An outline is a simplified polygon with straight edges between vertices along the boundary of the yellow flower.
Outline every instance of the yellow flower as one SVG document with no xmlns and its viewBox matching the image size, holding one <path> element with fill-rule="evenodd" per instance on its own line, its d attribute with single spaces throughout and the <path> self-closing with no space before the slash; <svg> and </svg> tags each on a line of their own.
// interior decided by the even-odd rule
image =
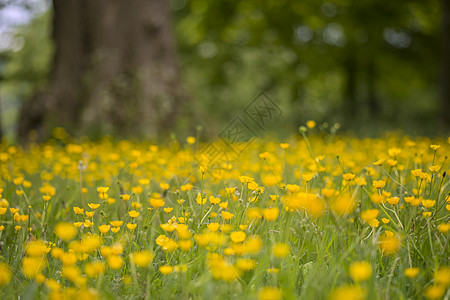
<svg viewBox="0 0 450 300">
<path fill-rule="evenodd" d="M 4 215 L 6 213 L 7 209 L 6 207 L 0 207 L 0 215 Z"/>
<path fill-rule="evenodd" d="M 112 269 L 117 269 L 121 268 L 123 264 L 123 260 L 120 256 L 116 255 L 109 255 L 107 259 L 108 266 Z"/>
<path fill-rule="evenodd" d="M 100 225 L 102 226 L 98 226 L 98 228 L 101 233 L 101 234 L 105 234 L 108 233 L 111 227 L 110 225 Z"/>
<path fill-rule="evenodd" d="M 374 219 L 378 216 L 379 212 L 379 210 L 377 209 L 369 209 L 361 212 L 361 219 L 366 222 L 368 222 L 373 219 Z"/>
<path fill-rule="evenodd" d="M 441 167 L 440 165 L 432 165 L 434 166 L 430 166 L 429 169 L 432 173 L 436 173 L 439 172 L 439 171 Z"/>
<path fill-rule="evenodd" d="M 160 226 L 163 230 L 167 232 L 171 232 L 175 230 L 175 228 L 176 228 L 174 224 L 163 223 L 165 224 L 160 224 Z"/>
<path fill-rule="evenodd" d="M 260 219 L 262 216 L 262 212 L 260 208 L 256 207 L 251 207 L 253 208 L 249 208 L 246 213 L 247 218 L 250 220 Z"/>
<path fill-rule="evenodd" d="M 113 233 L 116 233 L 120 231 L 120 227 L 112 227 L 111 230 Z"/>
<path fill-rule="evenodd" d="M 303 174 L 302 177 L 304 181 L 308 182 L 312 180 L 314 176 L 314 174 L 312 173 L 306 173 L 308 174 Z"/>
<path fill-rule="evenodd" d="M 86 211 L 85 213 L 86 217 L 89 217 L 90 218 L 94 216 L 95 212 L 94 211 L 90 212 Z"/>
<path fill-rule="evenodd" d="M 84 270 L 87 276 L 91 278 L 97 278 L 99 275 L 104 273 L 105 271 L 105 266 L 103 262 L 97 261 L 95 262 L 87 262 L 84 267 Z"/>
<path fill-rule="evenodd" d="M 366 261 L 362 261 L 351 264 L 349 271 L 350 275 L 355 282 L 365 281 L 369 279 L 371 277 L 372 273 L 372 268 L 370 263 Z"/>
<path fill-rule="evenodd" d="M 253 190 L 251 191 L 255 191 L 257 190 L 259 186 L 258 183 L 257 183 L 254 181 L 251 182 L 247 184 L 248 189 Z"/>
<path fill-rule="evenodd" d="M 393 254 L 399 251 L 399 250 L 401 246 L 401 241 L 399 236 L 394 235 L 392 236 L 384 236 L 380 238 L 378 245 L 379 250 L 384 254 Z"/>
<path fill-rule="evenodd" d="M 286 257 L 290 252 L 290 248 L 288 244 L 282 243 L 276 243 L 272 248 L 272 254 L 274 257 L 281 258 Z"/>
<path fill-rule="evenodd" d="M 207 228 L 213 232 L 217 231 L 219 228 L 219 223 L 209 223 L 208 225 L 207 223 Z"/>
<path fill-rule="evenodd" d="M 160 186 L 162 190 L 168 190 L 170 187 L 170 185 L 166 183 L 160 183 Z"/>
<path fill-rule="evenodd" d="M 217 204 L 219 204 L 221 200 L 219 199 L 221 198 L 217 198 L 213 196 L 210 196 L 209 199 L 210 203 L 214 205 Z"/>
<path fill-rule="evenodd" d="M 172 212 L 173 208 L 174 207 L 167 207 L 163 209 L 164 211 L 164 212 L 168 213 Z"/>
<path fill-rule="evenodd" d="M 282 299 L 283 295 L 281 290 L 279 288 L 275 287 L 265 287 L 259 291 L 258 298 L 260 300 L 278 300 Z"/>
<path fill-rule="evenodd" d="M 415 170 L 411 170 L 411 174 L 416 177 L 420 177 L 421 173 L 422 175 L 422 170 L 420 169 L 413 169 Z"/>
<path fill-rule="evenodd" d="M 275 200 L 279 199 L 279 195 L 270 195 L 270 199 L 273 201 L 277 201 Z"/>
<path fill-rule="evenodd" d="M 386 218 L 382 218 L 382 222 L 385 224 L 387 224 L 391 221 L 390 220 Z"/>
<path fill-rule="evenodd" d="M 281 143 L 280 146 L 283 150 L 284 148 L 284 150 L 289 148 L 291 146 L 287 143 Z"/>
<path fill-rule="evenodd" d="M 422 202 L 421 202 L 424 207 L 427 208 L 431 208 L 435 205 L 436 201 L 434 200 L 422 200 Z"/>
<path fill-rule="evenodd" d="M 26 244 L 26 253 L 28 256 L 41 257 L 46 254 L 47 254 L 47 246 L 43 241 L 37 240 L 35 241 L 31 241 Z"/>
<path fill-rule="evenodd" d="M 400 198 L 398 197 L 389 197 L 385 200 L 391 205 L 395 205 L 399 203 Z"/>
<path fill-rule="evenodd" d="M 187 143 L 192 145 L 193 144 L 194 144 L 196 140 L 195 137 L 189 136 L 186 138 L 186 141 Z"/>
<path fill-rule="evenodd" d="M 196 202 L 200 205 L 204 205 L 206 203 L 207 199 L 204 197 L 202 197 L 200 193 L 198 193 L 196 198 Z"/>
<path fill-rule="evenodd" d="M 348 215 L 352 214 L 356 207 L 356 202 L 354 198 L 349 195 L 341 195 L 333 200 L 331 203 L 331 210 L 337 215 L 343 216 L 344 215 Z"/>
<path fill-rule="evenodd" d="M 131 218 L 136 218 L 138 217 L 140 213 L 134 210 L 130 211 L 128 213 Z"/>
<path fill-rule="evenodd" d="M 121 194 L 121 198 L 123 201 L 127 201 L 130 200 L 131 196 L 132 195 L 127 194 L 123 194 L 122 196 Z"/>
<path fill-rule="evenodd" d="M 190 183 L 186 183 L 188 184 L 182 185 L 180 186 L 180 190 L 183 191 L 188 191 L 192 190 L 194 186 Z"/>
<path fill-rule="evenodd" d="M 400 148 L 394 148 L 396 147 L 388 149 L 388 152 L 389 156 L 394 157 L 398 156 L 402 151 Z"/>
<path fill-rule="evenodd" d="M 60 258 L 62 262 L 65 266 L 68 266 L 76 264 L 77 260 L 78 260 L 76 255 L 72 252 L 67 252 L 69 253 L 62 253 Z"/>
<path fill-rule="evenodd" d="M 440 147 L 440 145 L 430 145 L 430 148 L 435 151 L 437 151 Z"/>
<path fill-rule="evenodd" d="M 88 219 L 87 219 L 83 222 L 83 226 L 87 228 L 88 228 L 94 225 L 95 224 Z"/>
<path fill-rule="evenodd" d="M 137 224 L 128 223 L 127 226 L 128 229 L 132 231 L 137 227 Z"/>
<path fill-rule="evenodd" d="M 450 231 L 450 223 L 440 223 L 442 224 L 438 225 L 437 229 L 442 233 L 446 233 Z"/>
<path fill-rule="evenodd" d="M 164 266 L 160 266 L 158 270 L 159 270 L 160 273 L 164 275 L 168 275 L 172 273 L 174 268 L 172 266 L 166 265 L 162 265 Z"/>
<path fill-rule="evenodd" d="M 40 274 L 43 269 L 46 265 L 46 261 L 44 259 L 33 257 L 24 257 L 22 261 L 22 271 L 24 275 L 28 278 L 34 278 L 39 274 Z"/>
<path fill-rule="evenodd" d="M 405 276 L 411 278 L 415 278 L 419 273 L 420 269 L 417 267 L 413 267 L 415 268 L 408 268 L 404 270 L 404 272 Z"/>
<path fill-rule="evenodd" d="M 119 227 L 123 225 L 123 221 L 110 221 L 110 224 L 114 227 Z"/>
<path fill-rule="evenodd" d="M 367 182 L 365 178 L 361 177 L 357 177 L 356 179 L 355 177 L 355 183 L 360 186 L 362 187 L 368 184 L 367 183 Z"/>
<path fill-rule="evenodd" d="M 231 213 L 226 211 L 222 211 L 221 213 L 222 217 L 226 220 L 228 220 L 232 218 L 233 218 L 234 214 Z"/>
<path fill-rule="evenodd" d="M 100 204 L 90 203 L 87 205 L 93 210 L 98 209 L 96 208 L 100 207 Z"/>
<path fill-rule="evenodd" d="M 98 193 L 107 193 L 109 191 L 109 187 L 98 187 L 97 190 Z"/>
<path fill-rule="evenodd" d="M 347 174 L 343 174 L 343 178 L 345 181 L 349 181 L 353 180 L 356 176 L 355 174 L 351 173 L 345 173 Z"/>
<path fill-rule="evenodd" d="M 436 270 L 434 278 L 435 282 L 446 287 L 449 287 L 450 285 L 450 267 L 446 267 L 442 266 L 443 267 L 440 267 Z"/>
<path fill-rule="evenodd" d="M 165 205 L 165 201 L 163 199 L 155 198 L 150 198 L 149 201 L 150 205 L 154 208 L 156 208 L 156 209 L 164 206 Z"/>
<path fill-rule="evenodd" d="M 57 237 L 64 241 L 68 241 L 73 239 L 76 236 L 77 232 L 77 231 L 74 225 L 69 223 L 67 223 L 61 222 L 63 223 L 58 223 L 55 227 L 55 233 Z"/>
<path fill-rule="evenodd" d="M 82 208 L 77 207 L 73 207 L 73 209 L 75 213 L 75 214 L 79 215 L 84 213 L 84 209 Z"/>
<path fill-rule="evenodd" d="M 380 189 L 384 187 L 386 183 L 385 181 L 381 180 L 374 180 L 373 182 L 373 186 L 378 189 Z"/>
<path fill-rule="evenodd" d="M 150 264 L 153 259 L 154 255 L 149 251 L 147 250 L 143 250 L 145 251 L 136 252 L 131 255 L 133 263 L 139 267 L 146 267 Z"/>
<path fill-rule="evenodd" d="M 296 184 L 286 184 L 286 187 L 289 192 L 293 194 L 294 193 L 299 191 L 300 190 L 300 186 L 299 186 Z"/>
<path fill-rule="evenodd" d="M 309 120 L 306 122 L 306 126 L 311 129 L 312 129 L 316 126 L 316 122 L 313 120 Z"/>
<path fill-rule="evenodd" d="M 13 183 L 16 185 L 21 185 L 24 180 L 24 177 L 17 177 L 13 179 Z"/>
<path fill-rule="evenodd" d="M 436 284 L 432 284 L 425 289 L 425 297 L 429 299 L 441 299 L 445 292 L 445 288 L 443 286 Z"/>
<path fill-rule="evenodd" d="M 188 269 L 187 265 L 183 264 L 179 265 L 178 265 L 174 267 L 174 272 L 182 273 L 186 273 Z"/>
<path fill-rule="evenodd" d="M 396 166 L 398 162 L 397 160 L 389 159 L 387 161 L 388 165 L 392 167 Z"/>
<path fill-rule="evenodd" d="M 380 166 L 385 162 L 385 159 L 383 158 L 378 160 L 374 162 L 373 161 L 373 165 Z"/>
<path fill-rule="evenodd" d="M 254 179 L 254 178 L 246 176 L 239 176 L 239 181 L 240 179 L 241 183 L 249 183 L 255 180 Z"/>
<path fill-rule="evenodd" d="M 268 221 L 272 221 L 276 220 L 279 214 L 279 210 L 277 207 L 273 207 L 271 208 L 267 208 L 262 210 L 262 212 L 264 219 Z"/>
<path fill-rule="evenodd" d="M 379 226 L 379 221 L 376 219 L 372 219 L 367 222 L 369 225 L 370 226 L 375 228 Z"/>
<path fill-rule="evenodd" d="M 245 232 L 241 231 L 235 231 L 230 234 L 230 239 L 235 243 L 239 243 L 244 241 L 246 237 L 246 236 Z"/>
<path fill-rule="evenodd" d="M 147 178 L 142 178 L 138 180 L 139 184 L 142 185 L 148 185 L 150 182 L 151 181 Z"/>
<path fill-rule="evenodd" d="M 331 293 L 329 299 L 332 300 L 361 300 L 365 299 L 366 295 L 366 292 L 358 285 L 352 286 L 354 285 L 345 285 L 334 289 Z"/>
<path fill-rule="evenodd" d="M 8 284 L 10 282 L 12 275 L 12 273 L 8 265 L 2 262 L 0 262 L 0 286 L 4 286 Z"/>
<path fill-rule="evenodd" d="M 181 250 L 185 251 L 189 251 L 192 246 L 193 243 L 192 240 L 181 240 L 177 242 L 179 243 L 178 244 Z"/>
<path fill-rule="evenodd" d="M 259 156 L 259 157 L 263 159 L 267 159 L 269 156 L 270 155 L 269 152 L 262 152 L 264 153 L 260 153 Z"/>
</svg>

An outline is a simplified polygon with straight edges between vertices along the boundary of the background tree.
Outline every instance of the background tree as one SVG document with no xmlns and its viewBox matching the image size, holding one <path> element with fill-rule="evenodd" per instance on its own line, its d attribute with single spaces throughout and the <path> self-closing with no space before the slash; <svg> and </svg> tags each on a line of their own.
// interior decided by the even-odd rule
<svg viewBox="0 0 450 300">
<path fill-rule="evenodd" d="M 14 119 L 13 108 L 27 98 L 31 91 L 41 90 L 36 99 L 46 99 L 27 102 L 22 110 L 21 133 L 25 137 L 29 128 L 37 128 L 43 137 L 55 125 L 67 126 L 70 132 L 91 135 L 106 133 L 148 135 L 172 129 L 173 116 L 177 116 L 177 132 L 192 125 L 202 124 L 207 135 L 214 138 L 258 94 L 263 90 L 282 107 L 283 117 L 272 131 L 281 135 L 293 132 L 308 119 L 329 123 L 340 122 L 341 128 L 371 135 L 394 128 L 402 129 L 411 134 L 447 134 L 444 124 L 449 115 L 448 98 L 449 54 L 448 47 L 448 0 L 408 0 L 392 2 L 343 0 L 288 1 L 284 0 L 209 1 L 205 0 L 170 0 L 170 13 L 174 19 L 174 30 L 180 69 L 180 82 L 193 102 L 180 101 L 176 63 L 172 58 L 164 68 L 166 59 L 158 59 L 155 65 L 137 63 L 142 58 L 149 63 L 151 50 L 164 52 L 164 39 L 153 39 L 144 21 L 143 11 L 136 15 L 131 7 L 118 7 L 118 1 L 108 2 L 108 9 L 99 8 L 105 2 L 87 3 L 78 0 L 73 13 L 65 21 L 79 26 L 60 25 L 54 36 L 66 30 L 71 39 L 64 37 L 65 43 L 72 43 L 76 49 L 69 45 L 64 55 L 56 53 L 54 63 L 48 63 L 52 47 L 42 47 L 51 43 L 39 34 L 45 31 L 42 26 L 51 14 L 45 14 L 18 30 L 18 37 L 26 41 L 19 51 L 11 51 L 6 64 L 1 98 L 4 109 L 5 128 L 10 137 Z M 151 78 L 144 74 L 159 68 L 170 71 L 171 84 L 162 83 L 162 77 Z M 152 97 L 155 86 L 165 87 L 162 97 Z M 148 16 L 150 7 L 146 4 L 140 7 Z M 108 31 L 109 22 L 115 23 L 114 31 Z M 138 17 L 129 24 L 127 20 L 130 15 Z M 170 29 L 165 36 L 171 45 Z M 45 76 L 50 68 L 54 71 L 50 77 Z M 147 35 L 136 28 L 147 28 Z M 122 11 L 117 21 L 117 10 Z M 20 0 L 24 2 L 46 0 Z M 42 88 L 49 79 L 47 89 Z M 54 7 L 51 11 L 65 9 Z M 140 107 L 143 101 L 147 108 Z"/>
<path fill-rule="evenodd" d="M 166 0 L 138 1 L 115 0 L 111 1 L 67 0 L 69 1 L 53 1 L 53 38 L 55 45 L 55 54 L 48 86 L 24 103 L 21 109 L 18 126 L 19 137 L 26 138 L 30 130 L 35 130 L 40 138 L 47 138 L 53 126 L 61 126 L 73 133 L 86 131 L 101 133 L 114 133 L 120 135 L 154 136 L 173 125 L 181 101 L 178 74 L 169 10 Z"/>
</svg>

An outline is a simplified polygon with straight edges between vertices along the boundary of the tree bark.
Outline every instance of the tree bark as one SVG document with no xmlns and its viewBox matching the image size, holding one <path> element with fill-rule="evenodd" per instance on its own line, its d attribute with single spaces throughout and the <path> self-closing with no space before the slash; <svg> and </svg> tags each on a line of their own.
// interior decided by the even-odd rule
<svg viewBox="0 0 450 300">
<path fill-rule="evenodd" d="M 440 108 L 441 116 L 441 122 L 444 128 L 450 128 L 450 0 L 442 0 L 442 50 L 441 73 L 441 110 Z"/>
<path fill-rule="evenodd" d="M 62 126 L 74 134 L 80 133 L 101 134 L 108 133 L 126 136 L 154 137 L 173 127 L 181 100 L 178 71 L 175 55 L 175 48 L 170 19 L 170 13 L 167 0 L 137 0 L 133 1 L 121 0 L 69 0 L 61 1 L 53 0 L 53 37 L 56 47 L 52 72 L 46 89 L 36 95 L 22 106 L 18 127 L 18 134 L 23 142 L 31 130 L 36 130 L 40 140 L 48 138 L 52 127 Z"/>
</svg>

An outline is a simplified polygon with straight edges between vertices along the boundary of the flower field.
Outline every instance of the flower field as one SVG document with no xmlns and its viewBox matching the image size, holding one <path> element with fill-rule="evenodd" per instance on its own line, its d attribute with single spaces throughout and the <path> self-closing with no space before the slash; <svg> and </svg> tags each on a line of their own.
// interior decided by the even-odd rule
<svg viewBox="0 0 450 300">
<path fill-rule="evenodd" d="M 62 132 L 47 144 L 32 144 L 26 149 L 3 143 L 0 147 L 0 287 L 2 299 L 22 297 L 32 299 L 224 299 L 449 299 L 450 295 L 450 182 L 447 174 L 450 139 L 411 138 L 396 134 L 374 139 L 327 135 L 302 127 L 301 134 L 280 142 L 271 138 L 252 140 L 238 156 L 231 145 L 219 159 L 201 151 L 205 146 L 192 137 L 180 143 L 174 140 L 160 145 L 136 141 L 113 141 L 107 138 L 96 142 L 73 140 Z"/>
</svg>

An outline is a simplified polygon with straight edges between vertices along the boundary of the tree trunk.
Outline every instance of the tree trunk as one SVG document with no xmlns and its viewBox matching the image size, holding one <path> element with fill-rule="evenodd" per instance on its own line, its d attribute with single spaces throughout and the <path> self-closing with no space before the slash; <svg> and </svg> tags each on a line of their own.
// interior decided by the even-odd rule
<svg viewBox="0 0 450 300">
<path fill-rule="evenodd" d="M 47 88 L 25 103 L 21 109 L 18 127 L 19 138 L 23 141 L 31 130 L 36 130 L 41 140 L 48 138 L 52 127 L 63 126 L 72 133 L 109 133 L 127 136 L 153 137 L 173 127 L 180 100 L 178 70 L 175 58 L 175 49 L 170 20 L 170 13 L 167 0 L 138 0 L 134 1 L 120 0 L 72 0 L 60 1 L 54 0 L 53 35 L 56 48 L 52 72 Z"/>
<path fill-rule="evenodd" d="M 444 128 L 450 128 L 450 0 L 442 0 L 442 50 L 441 73 L 441 110 L 440 108 L 441 116 L 441 122 Z"/>
</svg>

